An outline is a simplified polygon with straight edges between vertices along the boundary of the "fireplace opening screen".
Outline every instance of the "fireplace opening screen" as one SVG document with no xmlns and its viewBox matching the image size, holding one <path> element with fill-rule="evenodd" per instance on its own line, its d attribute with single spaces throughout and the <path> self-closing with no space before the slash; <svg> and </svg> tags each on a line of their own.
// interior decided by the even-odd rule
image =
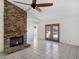
<svg viewBox="0 0 79 59">
<path fill-rule="evenodd" d="M 24 37 L 22 36 L 18 36 L 20 37 L 11 37 L 10 40 L 10 47 L 19 46 L 17 45 L 22 45 L 24 41 Z"/>
</svg>

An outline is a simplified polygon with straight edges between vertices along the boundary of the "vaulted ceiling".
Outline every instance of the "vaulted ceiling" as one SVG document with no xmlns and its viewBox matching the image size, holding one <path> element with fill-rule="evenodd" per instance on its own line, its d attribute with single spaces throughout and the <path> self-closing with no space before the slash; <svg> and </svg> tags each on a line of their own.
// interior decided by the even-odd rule
<svg viewBox="0 0 79 59">
<path fill-rule="evenodd" d="M 42 8 L 41 7 L 42 11 L 40 14 L 38 11 L 32 9 L 28 10 L 28 9 L 32 7 L 24 5 L 17 3 L 16 3 L 12 1 L 17 1 L 31 4 L 32 2 L 31 1 L 33 0 L 9 0 L 9 1 L 23 9 L 28 12 L 28 18 L 38 19 L 37 20 L 37 22 L 44 20 L 42 21 L 46 20 L 55 19 L 65 18 L 70 17 L 76 16 L 74 17 L 79 16 L 79 0 L 37 0 L 37 3 L 42 3 L 49 2 L 53 2 L 54 5 L 51 7 Z"/>
</svg>

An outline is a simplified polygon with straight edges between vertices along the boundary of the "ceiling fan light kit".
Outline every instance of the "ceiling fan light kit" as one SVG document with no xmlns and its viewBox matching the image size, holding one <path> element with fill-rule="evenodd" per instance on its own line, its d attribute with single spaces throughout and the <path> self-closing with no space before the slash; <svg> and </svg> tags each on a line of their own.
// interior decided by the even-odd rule
<svg viewBox="0 0 79 59">
<path fill-rule="evenodd" d="M 14 1 L 14 2 L 22 4 L 31 6 L 34 10 L 35 9 L 40 12 L 43 11 L 38 7 L 48 7 L 53 5 L 53 3 L 46 3 L 36 4 L 37 0 L 32 0 L 32 4 L 22 3 L 23 2 Z"/>
<path fill-rule="evenodd" d="M 31 6 L 34 10 L 36 6 L 37 5 L 33 3 L 32 5 L 31 3 Z"/>
</svg>

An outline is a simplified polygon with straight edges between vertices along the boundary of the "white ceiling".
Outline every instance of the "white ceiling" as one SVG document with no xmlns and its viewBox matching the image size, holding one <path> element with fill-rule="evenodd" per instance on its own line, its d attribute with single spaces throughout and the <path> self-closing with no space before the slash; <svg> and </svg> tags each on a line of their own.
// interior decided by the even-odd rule
<svg viewBox="0 0 79 59">
<path fill-rule="evenodd" d="M 76 16 L 79 16 L 79 0 L 37 0 L 37 3 L 42 3 L 49 2 L 53 2 L 54 5 L 51 7 L 41 8 L 42 10 L 42 12 L 40 13 L 35 10 L 31 9 L 28 11 L 27 11 L 29 7 L 30 8 L 32 7 L 24 5 L 17 3 L 16 3 L 12 1 L 17 1 L 31 4 L 32 3 L 31 0 L 9 0 L 9 1 L 18 6 L 28 12 L 28 18 L 33 18 L 38 20 L 36 21 L 43 20 L 56 19 L 64 18 Z"/>
</svg>

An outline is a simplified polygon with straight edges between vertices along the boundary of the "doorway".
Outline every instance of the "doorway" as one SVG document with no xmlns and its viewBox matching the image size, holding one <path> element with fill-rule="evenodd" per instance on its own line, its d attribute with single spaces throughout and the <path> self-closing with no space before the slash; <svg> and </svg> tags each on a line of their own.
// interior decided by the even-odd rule
<svg viewBox="0 0 79 59">
<path fill-rule="evenodd" d="M 45 27 L 45 40 L 56 41 L 54 42 L 59 42 L 59 33 L 60 27 L 59 29 L 60 25 L 58 24 L 46 24 Z"/>
</svg>

